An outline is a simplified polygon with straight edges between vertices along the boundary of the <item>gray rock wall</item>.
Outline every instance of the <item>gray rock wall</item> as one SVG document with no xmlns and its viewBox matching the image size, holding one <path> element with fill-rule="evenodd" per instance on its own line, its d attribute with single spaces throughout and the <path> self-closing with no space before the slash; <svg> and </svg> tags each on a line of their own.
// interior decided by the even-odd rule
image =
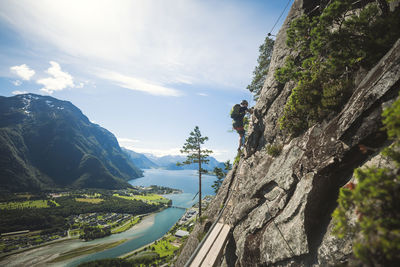
<svg viewBox="0 0 400 267">
<path fill-rule="evenodd" d="M 312 10 L 319 1 L 296 0 L 285 22 L 276 39 L 270 70 L 260 97 L 256 105 L 248 138 L 245 155 L 228 175 L 216 197 L 205 214 L 208 218 L 206 223 L 195 227 L 175 265 L 183 266 L 199 243 L 197 236 L 211 225 L 222 210 L 222 220 L 232 226 L 230 237 L 219 266 L 331 266 L 348 261 L 352 251 L 351 236 L 339 240 L 332 233 L 331 213 L 335 210 L 339 189 L 352 178 L 353 170 L 369 161 L 382 163 L 379 152 L 387 144 L 386 135 L 381 129 L 381 116 L 382 108 L 398 96 L 400 89 L 400 39 L 376 66 L 360 78 L 361 81 L 340 114 L 327 123 L 315 125 L 302 135 L 289 141 L 280 133 L 277 122 L 292 88 L 294 84 L 279 85 L 272 76 L 276 69 L 284 64 L 284 58 L 290 53 L 285 46 L 287 24 L 293 19 L 301 15 L 305 9 Z M 274 142 L 285 144 L 280 155 L 276 157 L 269 156 L 264 146 Z M 360 145 L 368 148 L 360 151 Z"/>
<path fill-rule="evenodd" d="M 386 135 L 381 129 L 381 118 L 382 106 L 396 97 L 400 89 L 400 39 L 393 48 L 367 75 L 358 86 L 350 100 L 339 115 L 324 125 L 315 125 L 304 134 L 284 146 L 280 155 L 275 158 L 268 155 L 265 150 L 259 148 L 255 153 L 249 149 L 249 156 L 241 160 L 232 179 L 232 205 L 224 211 L 224 220 L 234 226 L 232 232 L 233 238 L 229 245 L 235 248 L 235 266 L 304 266 L 333 264 L 345 261 L 351 252 L 350 240 L 339 240 L 332 235 L 331 214 L 335 207 L 339 189 L 351 179 L 354 168 L 360 167 L 370 158 L 378 153 L 386 144 Z M 274 112 L 271 107 L 264 121 Z M 359 145 L 367 146 L 367 151 L 360 150 Z M 262 131 L 261 125 L 255 125 L 255 129 Z M 264 137 L 269 135 L 263 133 Z"/>
</svg>

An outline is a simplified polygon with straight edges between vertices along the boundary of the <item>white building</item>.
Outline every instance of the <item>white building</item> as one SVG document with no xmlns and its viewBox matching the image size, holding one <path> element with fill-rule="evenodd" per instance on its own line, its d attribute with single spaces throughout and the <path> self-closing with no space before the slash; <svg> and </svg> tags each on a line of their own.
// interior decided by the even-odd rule
<svg viewBox="0 0 400 267">
<path fill-rule="evenodd" d="M 178 230 L 175 234 L 175 236 L 181 238 L 185 236 L 188 236 L 189 234 L 189 232 L 182 230 Z"/>
</svg>

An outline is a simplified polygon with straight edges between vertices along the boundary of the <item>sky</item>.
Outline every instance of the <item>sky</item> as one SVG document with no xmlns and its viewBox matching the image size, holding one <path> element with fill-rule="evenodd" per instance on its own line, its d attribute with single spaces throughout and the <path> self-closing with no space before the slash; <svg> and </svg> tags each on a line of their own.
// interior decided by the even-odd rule
<svg viewBox="0 0 400 267">
<path fill-rule="evenodd" d="M 232 131 L 232 122 L 229 113 L 233 105 L 246 98 L 253 107 L 253 95 L 245 88 L 250 84 L 259 53 L 258 49 L 289 1 L 267 0 L 117 0 L 1 0 L 0 5 L 0 95 L 8 97 L 23 93 L 34 93 L 72 102 L 91 120 L 113 133 L 121 146 L 142 153 L 151 153 L 158 156 L 177 155 L 194 127 L 199 126 L 202 135 L 208 137 L 205 147 L 214 151 L 212 155 L 219 161 L 233 160 L 238 144 L 238 135 Z M 277 33 L 289 10 L 290 4 L 272 33 Z"/>
</svg>

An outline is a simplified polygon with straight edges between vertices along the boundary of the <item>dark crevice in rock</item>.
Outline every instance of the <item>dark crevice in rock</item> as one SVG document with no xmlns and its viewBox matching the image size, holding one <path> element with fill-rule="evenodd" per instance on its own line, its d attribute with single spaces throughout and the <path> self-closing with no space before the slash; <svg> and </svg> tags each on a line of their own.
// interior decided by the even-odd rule
<svg viewBox="0 0 400 267">
<path fill-rule="evenodd" d="M 206 233 L 208 232 L 212 224 L 212 223 L 213 222 L 209 221 L 205 223 L 203 232 Z"/>
<path fill-rule="evenodd" d="M 225 260 L 228 267 L 234 267 L 237 260 L 236 249 L 236 243 L 234 238 L 232 232 L 229 234 L 229 238 L 225 249 Z"/>
<path fill-rule="evenodd" d="M 364 153 L 360 150 L 358 146 L 355 146 L 348 151 L 340 161 L 336 160 L 333 164 L 329 165 L 320 171 L 313 181 L 313 188 L 310 193 L 307 201 L 307 205 L 305 211 L 305 229 L 308 241 L 310 260 L 315 263 L 317 262 L 317 251 L 327 230 L 329 224 L 331 220 L 331 215 L 337 205 L 337 200 L 340 188 L 349 181 L 353 174 L 353 170 L 367 161 L 371 156 L 378 152 L 370 150 Z M 381 132 L 373 132 L 359 143 L 371 145 L 373 144 L 377 147 L 382 147 L 386 140 L 386 136 L 381 134 Z"/>
<path fill-rule="evenodd" d="M 260 117 L 257 116 L 258 122 L 258 123 L 253 129 L 248 139 L 246 150 L 248 152 L 247 155 L 250 156 L 260 149 L 260 144 L 264 138 L 263 134 L 265 126 L 262 118 L 260 114 Z"/>
<path fill-rule="evenodd" d="M 260 249 L 261 239 L 262 239 L 265 229 L 264 227 L 263 231 L 253 234 L 248 234 L 245 241 L 243 257 L 242 262 L 241 262 L 243 266 L 263 266 L 259 264 L 261 255 Z"/>
<path fill-rule="evenodd" d="M 308 255 L 302 255 L 298 256 L 294 256 L 289 259 L 282 260 L 274 263 L 273 266 L 276 267 L 295 267 L 312 266 L 312 263 L 307 256 Z M 265 266 L 267 266 L 266 264 Z"/>
<path fill-rule="evenodd" d="M 322 175 L 314 178 L 314 183 L 312 191 L 310 193 L 305 210 L 305 220 L 304 224 L 309 248 L 310 261 L 317 262 L 317 251 L 331 219 L 331 214 L 336 206 L 336 203 L 340 186 L 340 179 L 336 179 L 332 176 L 324 176 Z M 347 174 L 347 178 L 351 178 L 351 174 Z M 332 171 L 334 171 L 336 167 L 332 166 Z"/>
<path fill-rule="evenodd" d="M 300 180 L 296 174 L 294 173 L 292 173 L 292 177 L 297 184 Z M 300 173 L 302 170 L 303 166 L 300 166 Z"/>
<path fill-rule="evenodd" d="M 249 156 L 250 156 L 256 152 L 262 149 L 263 145 L 260 144 L 265 143 L 264 138 L 263 132 L 265 127 L 264 123 L 261 118 L 261 121 L 258 126 L 259 127 L 262 129 L 258 129 L 256 133 L 255 132 L 255 137 L 254 139 L 256 140 L 254 145 L 255 149 L 250 149 L 247 151 L 250 151 Z"/>
</svg>

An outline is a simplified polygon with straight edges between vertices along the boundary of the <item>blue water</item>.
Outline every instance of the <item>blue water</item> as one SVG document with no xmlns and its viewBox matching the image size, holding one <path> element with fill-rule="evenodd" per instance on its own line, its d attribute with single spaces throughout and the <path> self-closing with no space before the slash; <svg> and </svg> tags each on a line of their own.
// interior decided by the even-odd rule
<svg viewBox="0 0 400 267">
<path fill-rule="evenodd" d="M 87 242 L 87 245 L 94 244 L 101 242 L 109 242 L 124 239 L 128 239 L 128 241 L 116 247 L 107 250 L 82 257 L 68 263 L 64 266 L 75 266 L 81 263 L 98 259 L 117 257 L 146 245 L 160 238 L 167 233 L 172 226 L 181 218 L 185 211 L 183 209 L 169 208 L 156 214 L 152 225 L 147 228 L 136 231 L 129 231 L 93 241 Z M 177 189 L 183 190 L 183 194 L 164 195 L 171 200 L 174 206 L 189 208 L 197 201 L 198 197 L 194 198 L 198 190 L 198 176 L 196 171 L 188 170 L 171 171 L 167 170 L 152 169 L 144 171 L 144 177 L 129 181 L 133 185 L 149 186 L 154 185 L 165 186 Z M 211 187 L 215 179 L 215 176 L 202 175 L 202 191 L 203 196 L 208 195 L 213 195 L 214 193 Z"/>
<path fill-rule="evenodd" d="M 148 169 L 144 171 L 144 177 L 132 180 L 129 182 L 133 185 L 137 185 L 146 186 L 155 185 L 164 186 L 177 189 L 181 189 L 186 193 L 196 194 L 198 191 L 198 175 L 196 171 L 190 170 L 178 170 L 180 171 L 172 170 Z M 216 178 L 214 176 L 206 175 L 202 175 L 202 195 L 214 195 L 213 188 L 212 190 L 211 186 Z"/>
</svg>

